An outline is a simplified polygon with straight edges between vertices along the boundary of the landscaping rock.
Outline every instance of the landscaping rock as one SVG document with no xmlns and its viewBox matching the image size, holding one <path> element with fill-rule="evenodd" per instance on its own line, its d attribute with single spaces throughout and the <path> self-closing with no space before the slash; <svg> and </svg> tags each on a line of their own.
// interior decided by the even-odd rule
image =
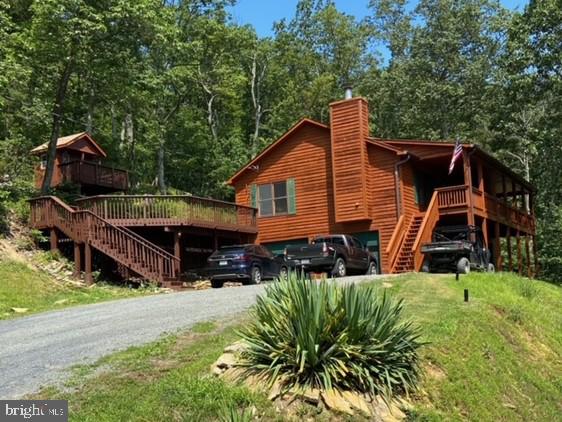
<svg viewBox="0 0 562 422">
<path fill-rule="evenodd" d="M 331 390 L 321 392 L 322 398 L 328 409 L 338 411 L 349 415 L 353 415 L 354 413 L 350 404 L 343 396 L 339 391 L 333 389 Z"/>
<path fill-rule="evenodd" d="M 362 394 L 354 392 L 348 391 L 344 391 L 342 394 L 345 399 L 350 403 L 353 408 L 359 411 L 368 416 L 372 416 L 372 411 L 368 402 L 364 399 Z"/>
<path fill-rule="evenodd" d="M 11 310 L 16 313 L 25 313 L 30 309 L 28 308 L 24 308 L 12 307 Z"/>
<path fill-rule="evenodd" d="M 219 357 L 215 364 L 218 368 L 222 368 L 226 369 L 234 366 L 237 364 L 237 360 L 234 354 L 230 353 L 225 353 Z"/>
<path fill-rule="evenodd" d="M 242 340 L 240 340 L 226 347 L 223 351 L 224 353 L 228 353 L 239 354 L 247 350 L 249 346 Z"/>
</svg>

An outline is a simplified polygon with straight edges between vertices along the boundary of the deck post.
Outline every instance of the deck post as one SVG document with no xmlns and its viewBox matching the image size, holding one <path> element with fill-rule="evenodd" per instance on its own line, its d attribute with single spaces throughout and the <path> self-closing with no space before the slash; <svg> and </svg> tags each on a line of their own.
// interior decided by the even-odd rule
<svg viewBox="0 0 562 422">
<path fill-rule="evenodd" d="M 502 265 L 501 246 L 500 231 L 500 227 L 499 222 L 496 221 L 494 224 L 494 251 L 495 263 L 496 271 L 502 271 Z"/>
<path fill-rule="evenodd" d="M 54 227 L 50 229 L 50 251 L 52 252 L 56 252 L 59 250 L 58 247 L 58 242 L 59 238 L 57 230 Z"/>
<path fill-rule="evenodd" d="M 488 231 L 488 220 L 487 218 L 483 218 L 482 221 L 482 225 L 481 229 L 482 229 L 483 236 L 486 246 L 486 248 L 490 249 Z"/>
<path fill-rule="evenodd" d="M 522 250 L 520 232 L 517 228 L 516 233 L 517 254 L 518 262 L 518 274 L 522 276 L 523 271 Z"/>
<path fill-rule="evenodd" d="M 526 232 L 525 237 L 525 245 L 526 259 L 527 271 L 527 275 L 529 278 L 533 278 L 532 275 L 531 264 L 530 249 L 529 240 L 529 236 Z"/>
<path fill-rule="evenodd" d="M 178 275 L 181 271 L 181 237 L 182 233 L 178 231 L 174 231 L 174 256 L 180 261 L 177 261 L 175 270 Z"/>
<path fill-rule="evenodd" d="M 81 269 L 82 265 L 81 260 L 81 246 L 78 242 L 74 242 L 74 268 L 73 277 L 79 279 L 81 274 Z"/>
<path fill-rule="evenodd" d="M 93 283 L 92 268 L 92 252 L 90 244 L 86 242 L 84 246 L 84 261 L 85 277 L 85 281 L 87 285 L 91 285 Z"/>
<path fill-rule="evenodd" d="M 508 263 L 508 268 L 509 272 L 513 272 L 513 261 L 512 257 L 511 240 L 511 228 L 507 226 L 507 238 L 506 236 L 507 243 Z"/>
<path fill-rule="evenodd" d="M 218 239 L 217 232 L 218 231 L 214 230 L 213 235 L 213 243 L 215 252 L 217 249 L 218 251 Z"/>
<path fill-rule="evenodd" d="M 465 150 L 463 150 L 464 179 L 464 183 L 468 188 L 467 196 L 468 208 L 467 221 L 469 225 L 474 225 L 474 214 L 473 203 L 472 182 L 471 169 L 470 158 Z"/>
</svg>

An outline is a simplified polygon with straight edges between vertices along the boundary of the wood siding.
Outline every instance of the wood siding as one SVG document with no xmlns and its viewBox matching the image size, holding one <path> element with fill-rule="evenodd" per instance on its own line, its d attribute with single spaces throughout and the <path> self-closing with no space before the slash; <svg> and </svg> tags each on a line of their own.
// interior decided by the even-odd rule
<svg viewBox="0 0 562 422">
<path fill-rule="evenodd" d="M 260 159 L 257 166 L 258 170 L 246 170 L 234 183 L 237 204 L 250 205 L 250 193 L 252 183 L 257 185 L 282 181 L 291 178 L 295 178 L 296 204 L 296 214 L 270 217 L 258 217 L 258 242 L 273 242 L 291 239 L 297 239 L 321 233 L 328 233 L 334 221 L 333 212 L 333 197 L 330 149 L 330 135 L 329 130 L 309 124 L 303 126 L 291 135 L 282 143 L 277 146 L 274 152 L 267 154 Z"/>
<path fill-rule="evenodd" d="M 330 105 L 332 161 L 336 222 L 345 222 L 368 219 L 369 217 L 367 195 L 366 169 L 367 155 L 367 148 L 365 140 L 369 135 L 369 125 L 368 106 L 366 100 L 359 98 L 354 98 L 349 100 L 339 101 Z"/>
<path fill-rule="evenodd" d="M 394 175 L 394 169 L 398 159 L 397 155 L 390 151 L 373 145 L 369 145 L 368 152 L 368 163 L 367 174 L 369 194 L 369 213 L 372 218 L 372 222 L 370 230 L 379 230 L 381 264 L 383 272 L 389 272 L 388 261 L 388 257 L 385 251 L 397 223 L 396 195 Z"/>
</svg>

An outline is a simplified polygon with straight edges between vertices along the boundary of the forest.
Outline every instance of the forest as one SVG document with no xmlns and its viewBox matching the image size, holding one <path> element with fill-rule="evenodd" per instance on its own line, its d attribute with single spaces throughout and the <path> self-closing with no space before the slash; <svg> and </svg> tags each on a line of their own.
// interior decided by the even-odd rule
<svg viewBox="0 0 562 422">
<path fill-rule="evenodd" d="M 373 136 L 422 139 L 459 139 L 481 145 L 537 187 L 538 246 L 543 279 L 562 280 L 562 8 L 561 0 L 531 0 L 521 11 L 510 11 L 495 0 L 419 0 L 413 8 L 408 0 L 368 0 L 369 15 L 361 20 L 338 11 L 332 0 L 300 0 L 292 19 L 276 21 L 272 37 L 259 37 L 252 26 L 236 24 L 228 12 L 236 0 L 0 0 L 0 215 L 6 214 L 9 207 L 37 194 L 32 187 L 34 161 L 29 152 L 32 147 L 64 135 L 87 130 L 105 148 L 113 165 L 130 170 L 133 193 L 185 193 L 231 200 L 234 192 L 224 183 L 237 169 L 304 116 L 328 123 L 328 103 L 342 97 L 342 85 L 353 84 L 354 92 L 369 99 Z"/>
</svg>

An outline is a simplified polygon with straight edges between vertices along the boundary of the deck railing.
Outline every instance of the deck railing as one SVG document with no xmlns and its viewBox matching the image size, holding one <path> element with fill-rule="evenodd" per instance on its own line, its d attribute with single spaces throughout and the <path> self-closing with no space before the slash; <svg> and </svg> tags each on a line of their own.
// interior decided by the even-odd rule
<svg viewBox="0 0 562 422">
<path fill-rule="evenodd" d="M 124 190 L 128 189 L 128 173 L 127 171 L 91 162 L 80 160 L 64 163 L 59 165 L 64 182 L 69 182 L 81 184 L 100 186 L 117 190 Z"/>
<path fill-rule="evenodd" d="M 533 215 L 524 210 L 516 208 L 488 193 L 472 187 L 472 203 L 476 212 L 486 214 L 490 217 L 500 221 L 534 231 L 535 227 L 535 219 Z M 440 211 L 453 210 L 456 208 L 461 208 L 468 207 L 468 185 L 461 185 L 435 189 L 438 196 L 438 207 Z"/>
<path fill-rule="evenodd" d="M 179 259 L 146 240 L 128 229 L 117 227 L 89 210 L 75 210 L 56 197 L 41 197 L 30 200 L 31 208 L 31 227 L 42 228 L 56 227 L 75 242 L 82 243 L 88 242 L 97 249 L 140 274 L 148 279 L 161 281 L 165 278 L 175 278 L 179 268 Z"/>
<path fill-rule="evenodd" d="M 154 196 L 148 195 L 104 195 L 80 199 L 77 203 L 81 208 L 91 210 L 98 215 L 121 226 L 156 225 L 162 226 L 171 225 L 191 225 L 205 227 L 231 229 L 251 231 L 256 231 L 256 209 L 227 202 L 193 196 L 181 195 L 183 196 L 163 195 Z"/>
</svg>

